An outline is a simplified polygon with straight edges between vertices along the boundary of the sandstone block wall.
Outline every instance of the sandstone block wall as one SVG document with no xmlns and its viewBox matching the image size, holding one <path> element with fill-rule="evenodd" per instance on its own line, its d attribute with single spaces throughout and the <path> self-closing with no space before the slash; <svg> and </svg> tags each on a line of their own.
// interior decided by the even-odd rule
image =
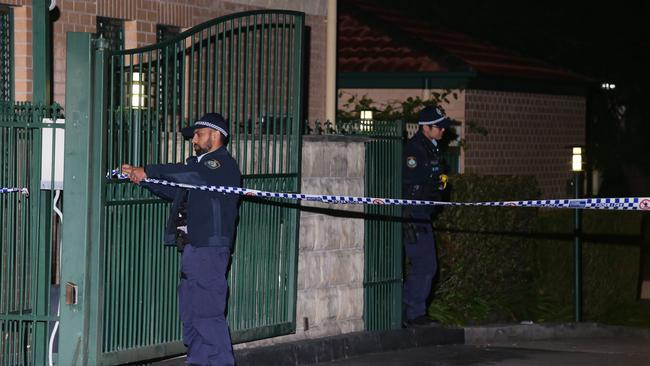
<svg viewBox="0 0 650 366">
<path fill-rule="evenodd" d="M 304 201 L 300 221 L 298 273 L 297 320 L 297 330 L 296 334 L 236 345 L 236 348 L 253 347 L 301 339 L 317 338 L 363 330 L 364 220 L 357 215 L 364 210 L 362 206 L 332 205 Z M 325 136 L 305 136 L 303 143 L 301 192 L 313 194 L 329 194 L 362 196 L 364 192 L 364 139 L 360 138 Z"/>
</svg>

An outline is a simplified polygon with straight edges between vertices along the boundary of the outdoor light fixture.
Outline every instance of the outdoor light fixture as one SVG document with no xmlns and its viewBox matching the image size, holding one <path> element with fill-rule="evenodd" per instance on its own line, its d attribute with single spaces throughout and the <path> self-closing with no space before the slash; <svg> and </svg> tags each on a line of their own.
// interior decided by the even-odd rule
<svg viewBox="0 0 650 366">
<path fill-rule="evenodd" d="M 582 148 L 580 147 L 573 147 L 572 150 L 572 171 L 577 172 L 579 172 L 583 170 L 582 152 Z"/>
<path fill-rule="evenodd" d="M 360 119 L 361 121 L 360 126 L 360 130 L 363 131 L 372 131 L 373 127 L 373 111 L 371 110 L 361 110 L 360 113 Z"/>
<path fill-rule="evenodd" d="M 601 85 L 601 89 L 608 90 L 612 90 L 616 87 L 614 83 L 602 83 Z"/>
<path fill-rule="evenodd" d="M 575 209 L 574 210 L 574 298 L 574 320 L 579 323 L 582 319 L 582 216 L 580 200 L 581 196 L 581 177 L 583 170 L 583 148 L 575 145 L 572 149 L 572 169 L 574 177 L 573 181 Z"/>
<path fill-rule="evenodd" d="M 131 72 L 130 94 L 131 108 L 138 109 L 145 108 L 144 78 L 143 73 L 137 72 Z"/>
</svg>

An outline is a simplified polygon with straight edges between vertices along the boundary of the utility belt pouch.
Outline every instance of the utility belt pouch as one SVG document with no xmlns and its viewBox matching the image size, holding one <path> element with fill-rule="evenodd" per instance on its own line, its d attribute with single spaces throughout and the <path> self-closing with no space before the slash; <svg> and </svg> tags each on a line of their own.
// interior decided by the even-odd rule
<svg viewBox="0 0 650 366">
<path fill-rule="evenodd" d="M 182 200 L 179 207 L 178 213 L 176 219 L 176 236 L 175 241 L 178 251 L 181 252 L 183 251 L 185 246 L 189 243 L 189 239 L 187 233 L 187 191 L 186 191 Z"/>
</svg>

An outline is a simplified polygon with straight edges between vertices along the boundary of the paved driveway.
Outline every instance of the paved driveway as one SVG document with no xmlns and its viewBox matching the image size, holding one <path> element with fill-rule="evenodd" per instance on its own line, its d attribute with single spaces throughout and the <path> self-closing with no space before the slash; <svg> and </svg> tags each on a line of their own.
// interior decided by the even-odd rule
<svg viewBox="0 0 650 366">
<path fill-rule="evenodd" d="M 542 341 L 506 342 L 477 345 L 454 345 L 421 347 L 381 353 L 375 353 L 339 361 L 317 364 L 321 365 L 356 366 L 375 366 L 384 365 L 389 366 L 408 365 L 412 366 L 437 365 L 443 366 L 450 365 L 485 365 L 508 366 L 546 366 L 579 365 L 602 366 L 606 365 L 627 366 L 637 366 L 650 365 L 650 339 L 615 337 L 599 337 L 597 338 L 579 338 L 546 340 Z"/>
</svg>

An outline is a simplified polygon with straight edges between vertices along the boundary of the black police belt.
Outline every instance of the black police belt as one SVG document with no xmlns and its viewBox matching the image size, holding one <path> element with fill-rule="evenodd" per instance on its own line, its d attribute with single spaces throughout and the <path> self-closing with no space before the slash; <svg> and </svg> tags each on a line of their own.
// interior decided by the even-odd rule
<svg viewBox="0 0 650 366">
<path fill-rule="evenodd" d="M 410 199 L 418 199 L 427 200 L 431 199 L 436 200 L 440 195 L 437 185 L 431 182 L 427 184 L 419 184 L 407 185 L 405 191 L 405 198 Z"/>
<path fill-rule="evenodd" d="M 176 226 L 176 231 L 175 242 L 179 251 L 182 251 L 187 244 L 189 244 L 189 239 L 187 233 L 187 204 L 185 200 L 181 205 L 179 209 L 175 224 Z"/>
</svg>

